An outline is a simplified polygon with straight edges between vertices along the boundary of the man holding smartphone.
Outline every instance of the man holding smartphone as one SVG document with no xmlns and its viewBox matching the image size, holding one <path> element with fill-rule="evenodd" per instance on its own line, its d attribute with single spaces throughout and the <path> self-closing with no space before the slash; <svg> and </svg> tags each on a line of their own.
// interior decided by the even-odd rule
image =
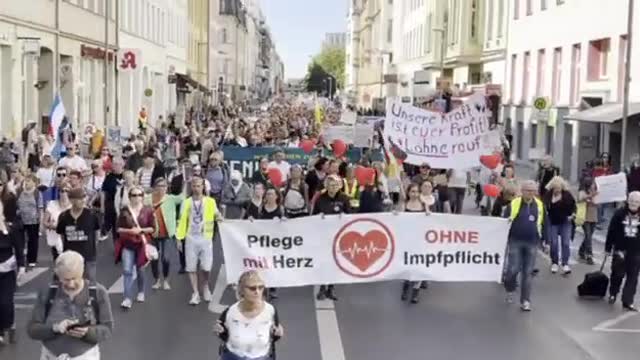
<svg viewBox="0 0 640 360">
<path fill-rule="evenodd" d="M 65 356 L 72 358 L 80 357 L 85 358 L 100 359 L 100 353 L 99 344 L 111 336 L 113 328 L 113 317 L 109 297 L 106 289 L 102 285 L 91 283 L 83 277 L 85 262 L 83 257 L 75 251 L 66 251 L 57 258 L 55 265 L 55 272 L 58 280 L 47 288 L 40 291 L 28 327 L 28 334 L 32 339 L 41 341 L 43 345 L 41 359 L 58 359 Z"/>
</svg>

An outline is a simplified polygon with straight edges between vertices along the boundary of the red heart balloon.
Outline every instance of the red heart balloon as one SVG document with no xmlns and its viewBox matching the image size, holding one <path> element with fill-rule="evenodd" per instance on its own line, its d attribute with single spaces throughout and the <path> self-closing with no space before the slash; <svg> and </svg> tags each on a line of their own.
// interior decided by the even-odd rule
<svg viewBox="0 0 640 360">
<path fill-rule="evenodd" d="M 492 184 L 485 184 L 483 187 L 483 191 L 485 195 L 493 198 L 497 198 L 499 196 L 500 192 L 500 187 L 496 185 Z"/>
<path fill-rule="evenodd" d="M 341 139 L 337 139 L 332 142 L 332 146 L 333 152 L 336 157 L 340 157 L 344 155 L 345 154 L 347 150 L 347 146 L 344 141 L 341 140 Z"/>
<path fill-rule="evenodd" d="M 314 150 L 315 144 L 312 140 L 302 140 L 304 141 L 300 142 L 299 147 L 307 154 L 309 154 Z"/>
<path fill-rule="evenodd" d="M 484 155 L 480 156 L 480 160 L 481 164 L 482 164 L 489 169 L 493 170 L 501 163 L 502 159 L 501 155 L 499 154 L 495 154 L 491 155 Z"/>
<path fill-rule="evenodd" d="M 375 178 L 375 171 L 374 169 L 361 166 L 357 166 L 355 170 L 354 169 L 354 174 L 357 180 L 360 185 L 366 185 L 370 183 L 373 178 Z"/>
<path fill-rule="evenodd" d="M 283 181 L 283 177 L 281 171 L 277 168 L 269 168 L 267 174 L 269 179 L 274 186 L 279 187 L 282 185 Z"/>
</svg>

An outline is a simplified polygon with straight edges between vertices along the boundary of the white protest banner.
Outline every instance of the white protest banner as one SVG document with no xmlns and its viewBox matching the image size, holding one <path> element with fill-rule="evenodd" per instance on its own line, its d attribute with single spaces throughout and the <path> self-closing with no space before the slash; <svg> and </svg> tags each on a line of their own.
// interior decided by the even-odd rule
<svg viewBox="0 0 640 360">
<path fill-rule="evenodd" d="M 354 126 L 354 132 L 353 145 L 356 147 L 372 147 L 372 143 L 374 132 L 374 124 L 362 123 L 357 122 Z"/>
<path fill-rule="evenodd" d="M 598 204 L 622 201 L 626 201 L 627 197 L 627 181 L 626 174 L 622 172 L 614 175 L 596 177 L 595 180 L 598 194 L 594 198 L 594 203 Z"/>
<path fill-rule="evenodd" d="M 257 269 L 269 287 L 301 286 L 334 283 L 352 283 L 394 280 L 423 280 L 457 282 L 498 282 L 501 277 L 509 225 L 506 219 L 486 217 L 441 214 L 407 213 L 378 213 L 374 214 L 319 216 L 307 217 L 287 220 L 227 220 L 220 224 L 221 236 L 227 273 L 230 279 L 238 279 L 242 272 L 251 269 Z"/>
<path fill-rule="evenodd" d="M 322 134 L 324 142 L 327 144 L 331 144 L 334 140 L 339 139 L 343 141 L 347 144 L 353 144 L 354 140 L 354 127 L 350 125 L 334 125 L 324 129 Z"/>
<path fill-rule="evenodd" d="M 489 114 L 484 96 L 476 93 L 456 109 L 448 113 L 441 113 L 424 110 L 401 102 L 396 99 L 389 99 L 387 105 L 387 113 L 384 125 L 384 139 L 394 151 L 395 155 L 406 163 L 417 165 L 428 163 L 434 168 L 447 168 L 466 169 L 480 165 L 479 156 L 493 153 L 492 143 L 486 141 L 484 136 L 492 131 L 489 125 Z"/>
<path fill-rule="evenodd" d="M 355 112 L 346 110 L 341 112 L 341 117 L 339 123 L 346 125 L 352 125 L 356 123 L 357 115 Z"/>
</svg>

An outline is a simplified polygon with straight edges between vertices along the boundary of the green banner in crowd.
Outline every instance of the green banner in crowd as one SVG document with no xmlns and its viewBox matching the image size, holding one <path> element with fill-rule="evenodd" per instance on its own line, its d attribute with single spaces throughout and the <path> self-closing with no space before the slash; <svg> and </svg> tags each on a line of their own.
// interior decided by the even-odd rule
<svg viewBox="0 0 640 360">
<path fill-rule="evenodd" d="M 222 149 L 224 153 L 224 160 L 231 169 L 240 171 L 245 178 L 251 178 L 254 172 L 258 170 L 260 159 L 266 157 L 271 160 L 275 147 L 255 147 L 249 148 L 224 146 Z M 311 157 L 317 156 L 317 151 L 307 155 L 301 148 L 283 148 L 287 161 L 291 164 L 299 164 L 306 167 Z M 353 148 L 347 152 L 347 158 L 350 163 L 356 163 L 362 158 L 363 148 Z M 371 161 L 382 161 L 382 155 L 379 151 L 375 151 L 370 156 Z M 324 156 L 331 157 L 332 153 L 326 149 Z"/>
</svg>

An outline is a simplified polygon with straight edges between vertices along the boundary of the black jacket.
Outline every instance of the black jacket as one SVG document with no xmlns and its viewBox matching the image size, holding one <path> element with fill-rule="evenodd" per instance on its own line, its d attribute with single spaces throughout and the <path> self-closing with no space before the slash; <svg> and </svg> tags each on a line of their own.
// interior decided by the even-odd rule
<svg viewBox="0 0 640 360">
<path fill-rule="evenodd" d="M 636 217 L 630 216 L 631 214 L 627 207 L 616 210 L 610 222 L 606 238 L 605 249 L 606 252 L 616 251 L 620 251 L 635 255 L 640 254 L 640 213 L 636 213 Z"/>
<path fill-rule="evenodd" d="M 330 197 L 327 192 L 323 192 L 318 198 L 314 206 L 313 211 L 313 215 L 321 213 L 327 215 L 332 214 L 349 213 L 352 211 L 350 205 L 350 200 L 348 196 L 342 192 L 338 192 L 334 197 Z"/>
</svg>

